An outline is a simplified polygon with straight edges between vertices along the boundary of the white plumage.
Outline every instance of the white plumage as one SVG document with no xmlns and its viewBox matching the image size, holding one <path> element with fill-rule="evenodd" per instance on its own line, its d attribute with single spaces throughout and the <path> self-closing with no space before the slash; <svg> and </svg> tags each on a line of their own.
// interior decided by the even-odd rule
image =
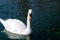
<svg viewBox="0 0 60 40">
<path fill-rule="evenodd" d="M 29 35 L 31 32 L 30 23 L 30 19 L 29 18 L 32 11 L 33 10 L 29 9 L 27 19 L 27 25 L 26 25 L 21 21 L 17 19 L 10 19 L 4 20 L 0 18 L 0 21 L 4 26 L 7 31 L 15 34 L 25 35 Z"/>
</svg>

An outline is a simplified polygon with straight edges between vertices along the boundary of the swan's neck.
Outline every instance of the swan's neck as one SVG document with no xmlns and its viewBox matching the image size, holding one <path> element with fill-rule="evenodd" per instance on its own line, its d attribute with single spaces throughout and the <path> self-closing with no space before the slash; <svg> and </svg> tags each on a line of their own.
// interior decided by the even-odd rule
<svg viewBox="0 0 60 40">
<path fill-rule="evenodd" d="M 27 31 L 30 31 L 30 22 L 29 15 L 28 13 L 27 20 Z"/>
</svg>

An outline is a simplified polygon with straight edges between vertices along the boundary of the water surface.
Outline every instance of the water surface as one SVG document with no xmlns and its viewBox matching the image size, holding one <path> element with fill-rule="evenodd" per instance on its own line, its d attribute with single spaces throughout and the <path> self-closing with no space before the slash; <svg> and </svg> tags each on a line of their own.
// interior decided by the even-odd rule
<svg viewBox="0 0 60 40">
<path fill-rule="evenodd" d="M 38 1 L 40 0 L 27 0 L 29 1 L 25 0 L 27 1 L 23 0 L 25 1 L 21 0 L 0 0 L 0 18 L 5 19 L 12 18 L 22 20 L 26 25 L 26 20 L 28 9 L 31 8 L 33 10 L 32 15 L 31 24 L 32 34 L 29 36 L 31 36 L 31 40 L 60 40 L 59 36 L 60 37 L 59 33 L 60 34 L 59 30 L 60 26 L 59 28 L 60 24 L 60 20 L 59 22 L 60 18 L 60 13 L 59 15 L 60 11 L 59 12 L 60 8 L 59 3 L 60 5 L 59 1 L 60 3 L 60 1 L 53 0 L 55 1 L 49 0 L 44 0 L 46 1 L 42 0 Z M 10 39 L 9 39 L 7 35 L 4 33 L 0 32 L 0 40 L 12 40 Z M 4 26 L 0 23 L 0 31 L 3 31 L 4 30 Z"/>
</svg>

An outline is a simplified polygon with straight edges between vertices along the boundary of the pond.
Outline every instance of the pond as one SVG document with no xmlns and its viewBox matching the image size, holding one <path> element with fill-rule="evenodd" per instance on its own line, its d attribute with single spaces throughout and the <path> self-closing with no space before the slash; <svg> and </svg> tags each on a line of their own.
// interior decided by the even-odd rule
<svg viewBox="0 0 60 40">
<path fill-rule="evenodd" d="M 60 1 L 54 0 L 55 1 L 49 0 L 0 0 L 0 18 L 4 19 L 4 20 L 9 18 L 18 19 L 22 21 L 26 24 L 26 20 L 28 9 L 32 9 L 32 15 L 31 24 L 32 34 L 30 35 L 31 39 L 29 40 L 60 40 L 60 37 L 59 39 L 60 36 L 59 37 L 60 32 L 59 29 L 60 31 L 59 27 L 60 29 L 60 13 L 59 15 L 60 11 L 59 12 L 60 8 L 59 3 Z M 2 31 L 4 30 L 4 26 L 0 23 L 0 39 L 1 40 L 12 40 L 10 39 L 9 39 L 7 35 L 5 33 L 1 32 Z"/>
</svg>

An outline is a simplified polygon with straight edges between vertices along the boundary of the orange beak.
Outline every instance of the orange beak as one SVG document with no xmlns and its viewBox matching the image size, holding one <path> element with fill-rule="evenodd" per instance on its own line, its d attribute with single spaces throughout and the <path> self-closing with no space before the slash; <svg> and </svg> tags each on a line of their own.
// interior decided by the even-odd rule
<svg viewBox="0 0 60 40">
<path fill-rule="evenodd" d="M 29 16 L 29 20 L 30 19 L 33 17 Z"/>
<path fill-rule="evenodd" d="M 30 14 L 29 17 L 30 20 L 32 18 L 32 14 Z"/>
</svg>

